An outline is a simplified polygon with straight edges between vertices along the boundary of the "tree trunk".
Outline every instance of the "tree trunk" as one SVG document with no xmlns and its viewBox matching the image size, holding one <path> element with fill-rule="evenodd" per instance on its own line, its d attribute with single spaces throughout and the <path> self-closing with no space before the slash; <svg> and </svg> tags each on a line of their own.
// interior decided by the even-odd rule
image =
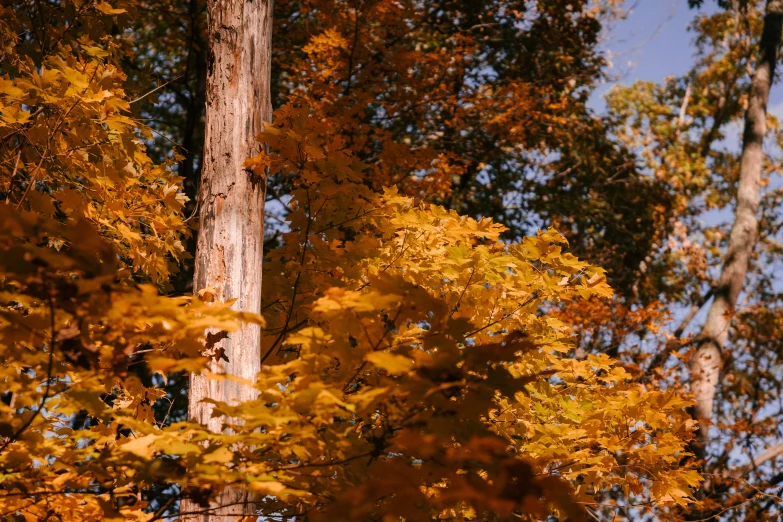
<svg viewBox="0 0 783 522">
<path fill-rule="evenodd" d="M 745 119 L 735 218 L 721 275 L 713 292 L 714 298 L 699 338 L 698 348 L 692 368 L 691 385 L 696 403 L 694 410 L 696 418 L 699 422 L 699 440 L 696 449 L 699 457 L 704 457 L 709 440 L 708 429 L 712 418 L 716 389 L 722 365 L 722 353 L 727 342 L 731 317 L 744 283 L 751 255 L 757 239 L 758 227 L 757 212 L 759 200 L 760 182 L 764 157 L 763 140 L 766 133 L 767 106 L 783 29 L 783 0 L 768 0 L 760 44 L 760 56 L 753 75 Z"/>
<path fill-rule="evenodd" d="M 200 221 L 195 262 L 194 291 L 210 287 L 215 288 L 215 297 L 220 300 L 237 299 L 234 309 L 260 314 L 261 304 L 265 180 L 254 180 L 242 165 L 246 159 L 260 153 L 261 147 L 255 138 L 262 129 L 263 122 L 271 119 L 270 79 L 271 73 L 272 0 L 208 0 L 209 53 L 208 58 L 204 156 L 199 194 Z M 194 373 L 190 379 L 188 415 L 190 419 L 208 426 L 211 431 L 221 432 L 223 419 L 211 417 L 211 406 L 200 402 L 205 398 L 234 403 L 254 399 L 256 395 L 252 388 L 230 381 L 215 381 Z M 248 326 L 219 343 L 216 349 L 222 349 L 228 360 L 215 360 L 210 368 L 213 372 L 233 375 L 253 381 L 260 369 L 260 327 Z M 242 489 L 229 489 L 219 495 L 204 515 L 184 515 L 183 520 L 226 521 L 254 513 L 251 497 Z M 192 501 L 183 500 L 181 514 L 205 510 Z"/>
</svg>

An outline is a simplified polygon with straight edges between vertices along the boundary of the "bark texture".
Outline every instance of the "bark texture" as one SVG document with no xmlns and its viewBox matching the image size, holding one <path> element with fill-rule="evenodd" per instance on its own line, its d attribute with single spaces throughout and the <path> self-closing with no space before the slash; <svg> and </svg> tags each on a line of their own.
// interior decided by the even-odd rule
<svg viewBox="0 0 783 522">
<path fill-rule="evenodd" d="M 261 305 L 265 180 L 254 180 L 242 165 L 245 160 L 262 150 L 255 138 L 262 129 L 263 122 L 272 120 L 270 88 L 271 67 L 272 0 L 208 0 L 209 54 L 207 60 L 207 79 L 204 156 L 199 194 L 200 224 L 195 261 L 194 292 L 212 286 L 219 300 L 237 299 L 234 309 L 260 313 Z M 205 398 L 234 403 L 256 398 L 253 389 L 232 381 L 216 381 L 194 374 L 190 379 L 188 415 L 190 419 L 206 425 L 215 432 L 222 430 L 222 418 L 211 418 L 211 406 L 200 402 Z M 260 369 L 260 327 L 248 326 L 224 339 L 216 348 L 223 351 L 228 360 L 218 359 L 212 363 L 212 371 L 254 380 Z M 241 489 L 230 489 L 221 494 L 203 515 L 187 515 L 205 509 L 191 500 L 182 501 L 183 520 L 226 521 L 254 513 L 252 499 Z"/>
<path fill-rule="evenodd" d="M 744 284 L 750 259 L 758 234 L 758 220 L 757 215 L 761 177 L 764 158 L 763 141 L 767 128 L 767 104 L 776 66 L 783 28 L 783 0 L 768 0 L 759 51 L 760 55 L 753 75 L 745 118 L 739 180 L 734 224 L 731 231 L 728 250 L 723 263 L 722 272 L 713 292 L 714 297 L 699 339 L 699 345 L 692 368 L 691 381 L 692 391 L 696 400 L 695 415 L 700 425 L 699 445 L 697 452 L 704 456 L 709 439 L 708 430 L 713 413 L 714 399 L 722 365 L 723 353 L 728 337 L 731 317 Z"/>
</svg>

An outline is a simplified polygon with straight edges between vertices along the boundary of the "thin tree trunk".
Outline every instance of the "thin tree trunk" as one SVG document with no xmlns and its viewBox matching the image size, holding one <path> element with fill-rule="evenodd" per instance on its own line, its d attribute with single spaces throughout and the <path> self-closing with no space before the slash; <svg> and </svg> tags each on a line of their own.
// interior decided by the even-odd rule
<svg viewBox="0 0 783 522">
<path fill-rule="evenodd" d="M 190 32 L 186 71 L 183 81 L 187 95 L 182 102 L 185 113 L 180 131 L 185 156 L 179 163 L 177 173 L 184 178 L 183 185 L 187 196 L 196 202 L 203 155 L 204 141 L 202 120 L 205 110 L 207 63 L 207 49 L 202 37 L 204 6 L 203 0 L 188 0 L 188 21 Z"/>
<path fill-rule="evenodd" d="M 174 92 L 177 100 L 186 113 L 180 121 L 179 135 L 181 139 L 181 152 L 184 156 L 178 163 L 177 174 L 183 177 L 182 186 L 184 193 L 189 199 L 184 209 L 185 216 L 190 216 L 197 211 L 198 191 L 204 155 L 204 115 L 206 103 L 207 45 L 202 35 L 206 25 L 206 0 L 187 0 L 187 22 L 190 34 L 189 36 L 186 66 L 181 90 Z M 171 280 L 177 294 L 189 293 L 193 291 L 194 266 L 187 264 Z M 197 233 L 185 239 L 185 246 L 188 253 L 195 255 Z"/>
<path fill-rule="evenodd" d="M 209 42 L 204 157 L 199 195 L 200 221 L 195 264 L 194 291 L 212 286 L 219 300 L 237 299 L 234 309 L 260 313 L 261 305 L 265 180 L 254 180 L 243 166 L 244 160 L 259 153 L 261 149 L 255 138 L 262 129 L 263 122 L 271 119 L 270 79 L 271 71 L 272 0 L 208 0 L 208 26 Z M 200 401 L 205 398 L 234 403 L 253 399 L 256 395 L 253 389 L 235 382 L 210 380 L 202 375 L 191 375 L 188 413 L 190 419 L 208 426 L 211 431 L 221 432 L 223 419 L 211 417 L 211 406 Z M 254 380 L 260 369 L 260 329 L 256 326 L 248 326 L 224 339 L 216 348 L 222 349 L 228 360 L 218 358 L 212 364 L 212 371 Z M 182 517 L 187 520 L 226 521 L 254 513 L 252 500 L 246 492 L 238 488 L 224 491 L 215 500 L 206 515 Z M 188 513 L 205 509 L 186 499 L 182 504 L 181 513 Z"/>
<path fill-rule="evenodd" d="M 691 386 L 696 402 L 694 410 L 699 424 L 699 439 L 696 451 L 699 457 L 704 457 L 709 440 L 708 428 L 712 419 L 716 389 L 722 365 L 722 354 L 728 338 L 731 317 L 744 283 L 750 259 L 758 234 L 758 222 L 757 215 L 762 168 L 764 159 L 763 140 L 766 133 L 767 106 L 783 30 L 783 0 L 768 0 L 760 44 L 760 56 L 753 75 L 746 112 L 735 217 L 721 275 L 714 289 L 714 298 L 699 338 L 699 345 L 692 368 Z"/>
</svg>

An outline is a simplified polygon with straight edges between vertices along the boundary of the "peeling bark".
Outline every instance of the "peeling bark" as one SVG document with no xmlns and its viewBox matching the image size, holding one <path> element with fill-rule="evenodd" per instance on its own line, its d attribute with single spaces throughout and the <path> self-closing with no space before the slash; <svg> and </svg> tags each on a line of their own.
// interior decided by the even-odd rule
<svg viewBox="0 0 783 522">
<path fill-rule="evenodd" d="M 759 45 L 759 57 L 753 75 L 745 119 L 735 218 L 721 275 L 714 289 L 714 298 L 701 333 L 698 338 L 699 342 L 691 372 L 691 387 L 696 403 L 694 410 L 695 416 L 699 423 L 699 443 L 695 449 L 699 457 L 704 458 L 709 440 L 708 429 L 713 415 L 714 401 L 732 316 L 744 284 L 751 255 L 757 239 L 758 231 L 757 213 L 759 201 L 760 183 L 764 158 L 763 140 L 767 130 L 767 104 L 776 66 L 783 28 L 783 0 L 767 0 L 762 36 Z"/>
<path fill-rule="evenodd" d="M 244 160 L 261 152 L 261 147 L 255 138 L 262 129 L 264 121 L 271 121 L 271 56 L 272 0 L 210 0 L 208 4 L 209 54 L 207 60 L 207 83 L 204 157 L 199 195 L 200 223 L 195 261 L 194 292 L 209 287 L 215 288 L 215 297 L 220 300 L 237 299 L 233 309 L 257 313 L 261 312 L 261 296 L 265 186 L 266 180 L 253 179 L 243 166 Z M 255 399 L 254 389 L 235 382 L 209 380 L 202 375 L 191 375 L 188 414 L 190 419 L 208 426 L 211 431 L 221 432 L 223 419 L 211 417 L 212 406 L 200 402 L 205 398 L 234 403 Z M 213 361 L 211 371 L 236 376 L 253 381 L 260 370 L 260 327 L 249 326 L 230 335 L 218 344 L 229 360 Z M 217 497 L 206 514 L 182 516 L 182 520 L 230 520 L 253 513 L 252 499 L 241 489 L 229 489 Z M 181 513 L 191 513 L 206 510 L 192 500 L 182 502 Z"/>
</svg>

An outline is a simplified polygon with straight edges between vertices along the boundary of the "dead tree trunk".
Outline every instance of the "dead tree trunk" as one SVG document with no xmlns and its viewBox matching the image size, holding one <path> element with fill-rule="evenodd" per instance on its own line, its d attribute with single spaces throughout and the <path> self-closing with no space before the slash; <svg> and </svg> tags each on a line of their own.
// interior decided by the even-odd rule
<svg viewBox="0 0 783 522">
<path fill-rule="evenodd" d="M 271 71 L 272 0 L 208 0 L 208 32 L 209 42 L 203 167 L 199 196 L 200 221 L 195 262 L 194 292 L 212 286 L 219 300 L 237 299 L 234 309 L 260 314 L 261 304 L 265 180 L 253 179 L 242 163 L 262 150 L 255 138 L 262 129 L 263 122 L 271 119 L 270 79 Z M 211 418 L 211 406 L 200 401 L 205 398 L 234 403 L 255 399 L 254 390 L 235 382 L 210 380 L 201 375 L 191 375 L 188 414 L 190 419 L 206 425 L 216 433 L 222 429 L 222 418 Z M 215 348 L 222 349 L 228 360 L 217 360 L 212 363 L 212 371 L 254 380 L 260 369 L 260 327 L 248 326 L 225 339 Z M 229 489 L 217 497 L 206 514 L 194 516 L 184 515 L 182 519 L 203 521 L 230 520 L 253 513 L 253 506 L 248 494 L 240 489 Z M 182 514 L 205 510 L 191 501 L 184 500 L 181 509 Z"/>
<path fill-rule="evenodd" d="M 757 239 L 758 225 L 757 213 L 759 201 L 760 183 L 764 158 L 763 140 L 766 133 L 767 107 L 770 90 L 773 80 L 783 28 L 783 0 L 768 0 L 760 43 L 759 58 L 753 75 L 745 119 L 735 218 L 721 274 L 713 293 L 714 299 L 700 335 L 698 348 L 691 371 L 691 387 L 696 401 L 695 414 L 700 426 L 697 452 L 703 459 L 709 440 L 708 429 L 713 415 L 714 399 L 723 359 L 723 353 L 728 337 L 731 317 L 744 283 L 751 255 Z"/>
</svg>

